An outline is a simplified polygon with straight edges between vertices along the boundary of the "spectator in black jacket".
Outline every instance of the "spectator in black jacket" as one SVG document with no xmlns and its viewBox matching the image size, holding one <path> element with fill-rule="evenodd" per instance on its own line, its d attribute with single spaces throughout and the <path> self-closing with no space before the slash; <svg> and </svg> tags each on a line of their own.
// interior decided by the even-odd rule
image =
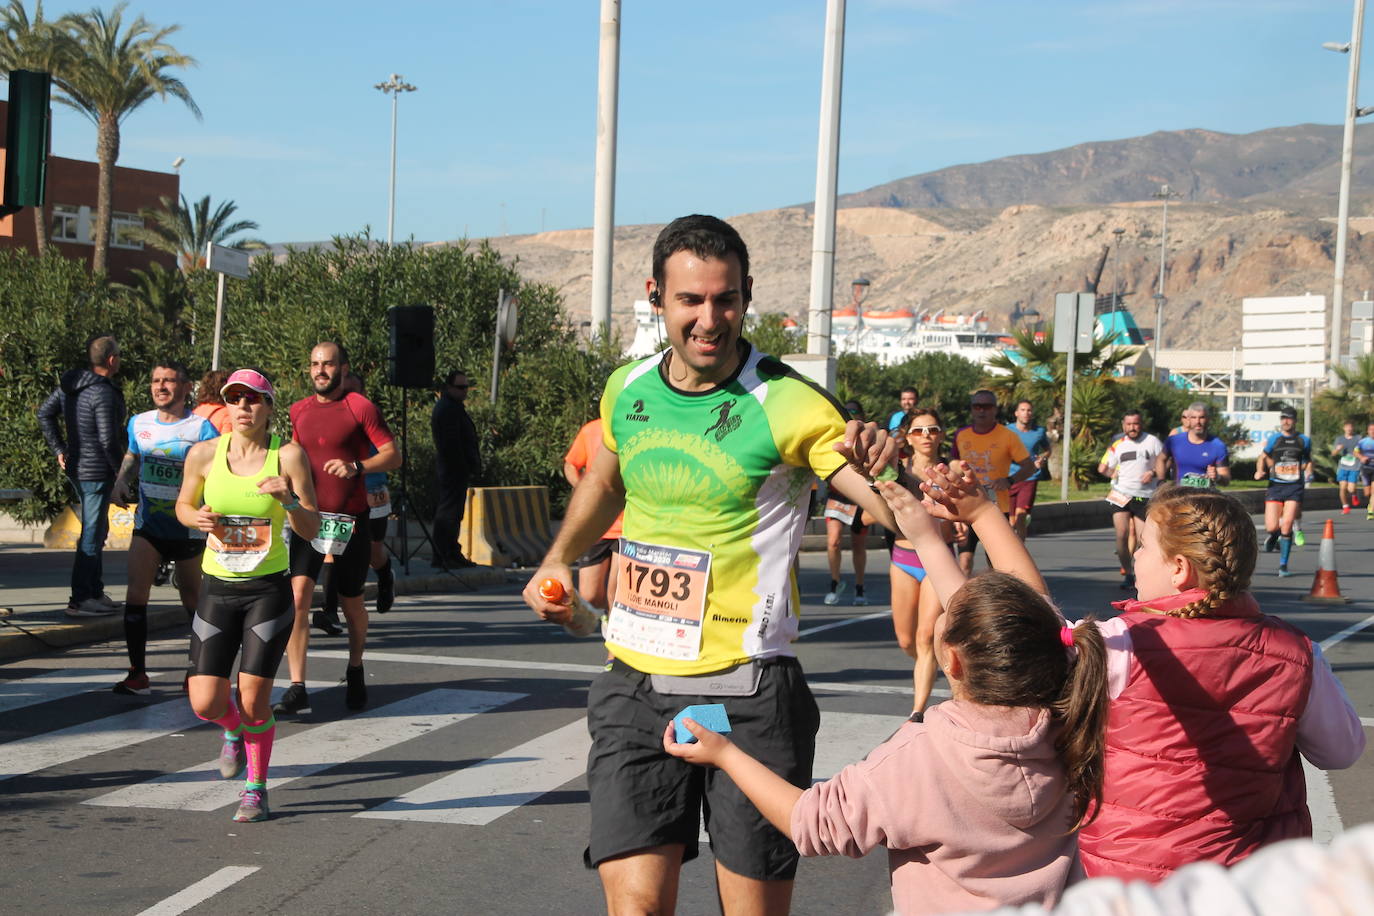
<svg viewBox="0 0 1374 916">
<path fill-rule="evenodd" d="M 436 567 L 465 567 L 475 565 L 463 555 L 458 545 L 458 536 L 463 515 L 467 487 L 480 475 L 480 458 L 475 427 L 464 406 L 469 387 L 468 375 L 462 370 L 455 370 L 448 375 L 443 390 L 432 411 L 431 423 L 436 459 L 437 492 L 433 529 L 434 546 L 437 554 L 433 562 Z"/>
<path fill-rule="evenodd" d="M 111 381 L 121 364 L 118 344 L 112 336 L 94 337 L 88 347 L 89 368 L 72 369 L 62 376 L 59 387 L 41 405 L 37 414 L 44 438 L 71 483 L 78 502 L 81 531 L 71 573 L 71 593 L 66 613 L 74 617 L 108 615 L 120 609 L 104 592 L 102 553 L 108 530 L 108 510 L 113 487 L 125 449 L 124 428 L 126 409 L 122 392 Z"/>
</svg>

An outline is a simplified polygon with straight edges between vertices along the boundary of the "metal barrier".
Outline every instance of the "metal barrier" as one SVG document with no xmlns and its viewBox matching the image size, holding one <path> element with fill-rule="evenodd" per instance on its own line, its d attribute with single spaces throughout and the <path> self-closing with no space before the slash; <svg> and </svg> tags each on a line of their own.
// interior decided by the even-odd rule
<svg viewBox="0 0 1374 916">
<path fill-rule="evenodd" d="M 481 487 L 468 489 L 463 521 L 459 536 L 459 546 L 465 556 L 480 565 L 503 567 L 513 565 L 538 566 L 552 543 L 549 507 L 548 488 L 543 486 L 518 486 L 514 487 Z"/>
</svg>

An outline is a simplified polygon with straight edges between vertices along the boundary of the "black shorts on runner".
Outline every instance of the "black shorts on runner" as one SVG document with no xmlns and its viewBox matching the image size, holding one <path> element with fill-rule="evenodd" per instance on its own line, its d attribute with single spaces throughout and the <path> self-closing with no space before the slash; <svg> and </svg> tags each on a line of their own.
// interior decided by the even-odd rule
<svg viewBox="0 0 1374 916">
<path fill-rule="evenodd" d="M 1270 482 L 1266 490 L 1264 502 L 1282 502 L 1293 501 L 1303 503 L 1305 485 L 1304 481 L 1294 482 Z"/>
<path fill-rule="evenodd" d="M 362 595 L 370 566 L 371 546 L 369 519 L 366 514 L 355 516 L 355 526 L 343 553 L 334 557 L 332 576 L 340 597 L 352 598 Z M 324 554 L 316 550 L 308 539 L 297 536 L 293 532 L 289 543 L 290 571 L 292 577 L 305 576 L 317 582 L 324 560 Z"/>
<path fill-rule="evenodd" d="M 579 567 L 595 566 L 607 560 L 616 552 L 619 542 L 619 538 L 602 538 L 595 543 L 576 561 Z"/>
<path fill-rule="evenodd" d="M 132 533 L 132 537 L 137 537 L 149 543 L 157 552 L 162 560 L 168 562 L 179 562 L 199 558 L 203 553 L 207 541 L 202 538 L 167 538 L 149 534 L 140 529 L 135 529 Z"/>
<path fill-rule="evenodd" d="M 197 610 L 192 621 L 189 674 L 229 678 L 235 658 L 242 646 L 240 672 L 270 679 L 275 677 L 293 626 L 295 613 L 289 576 L 282 572 L 264 576 L 229 580 L 207 574 L 203 576 Z"/>
<path fill-rule="evenodd" d="M 588 724 L 592 739 L 587 775 L 591 804 L 591 837 L 583 859 L 589 869 L 613 858 L 659 845 L 682 844 L 684 862 L 697 857 L 700 819 L 704 804 L 712 852 L 717 861 L 738 875 L 759 880 L 792 880 L 800 856 L 790 838 L 775 829 L 728 777 L 714 767 L 698 767 L 664 753 L 662 745 L 666 724 L 688 704 L 724 703 L 732 729 L 730 738 L 745 751 L 799 788 L 809 788 L 820 713 L 796 658 L 780 657 L 758 661 L 762 668 L 758 690 L 750 697 L 661 694 L 653 690 L 649 676 L 616 661 L 590 684 L 588 700 Z"/>
<path fill-rule="evenodd" d="M 367 528 L 371 543 L 378 543 L 384 541 L 387 533 L 389 516 L 369 517 Z"/>
<path fill-rule="evenodd" d="M 1146 520 L 1149 499 L 1146 497 L 1130 497 L 1124 506 L 1118 506 L 1112 504 L 1112 514 L 1123 513 L 1128 513 L 1133 517 L 1143 522 Z"/>
<path fill-rule="evenodd" d="M 1360 480 L 1362 485 L 1367 487 L 1374 486 L 1374 466 L 1366 465 L 1362 465 L 1360 469 Z"/>
</svg>

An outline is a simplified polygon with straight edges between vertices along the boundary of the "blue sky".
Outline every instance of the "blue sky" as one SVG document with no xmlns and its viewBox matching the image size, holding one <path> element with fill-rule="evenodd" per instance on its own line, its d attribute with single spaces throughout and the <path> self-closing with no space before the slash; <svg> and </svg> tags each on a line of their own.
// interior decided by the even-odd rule
<svg viewBox="0 0 1374 916">
<path fill-rule="evenodd" d="M 420 89 L 400 99 L 396 236 L 425 241 L 590 226 L 592 218 L 599 4 L 596 0 L 395 0 L 381 5 L 350 0 L 242 0 L 236 4 L 132 0 L 130 10 L 159 25 L 180 23 L 173 43 L 200 62 L 183 77 L 205 115 L 200 122 L 179 102 L 150 102 L 125 120 L 120 165 L 167 171 L 178 155 L 186 196 L 235 200 L 268 241 L 304 241 L 371 229 L 385 237 L 390 140 L 390 99 L 371 87 L 396 71 Z M 946 166 L 1194 126 L 1235 133 L 1307 122 L 1339 123 L 1344 103 L 1347 57 L 1320 49 L 1322 41 L 1348 41 L 1354 0 L 849 0 L 839 184 L 842 193 Z M 737 214 L 808 201 L 814 195 L 824 0 L 623 0 L 617 222 L 662 222 L 686 212 Z M 79 114 L 55 110 L 54 154 L 94 159 L 94 127 Z M 1374 102 L 1374 72 L 1366 53 L 1364 105 Z M 46 13 L 54 17 L 70 7 L 48 0 Z"/>
</svg>

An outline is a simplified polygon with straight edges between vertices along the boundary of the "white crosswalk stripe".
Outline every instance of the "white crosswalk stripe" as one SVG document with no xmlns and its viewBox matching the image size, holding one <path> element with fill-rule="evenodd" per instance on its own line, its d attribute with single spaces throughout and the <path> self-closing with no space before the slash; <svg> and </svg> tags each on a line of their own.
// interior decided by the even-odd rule
<svg viewBox="0 0 1374 916">
<path fill-rule="evenodd" d="M 488 691 L 437 689 L 373 709 L 341 721 L 328 723 L 274 742 L 268 786 L 273 791 L 295 780 L 377 752 L 522 698 L 525 694 Z M 84 801 L 87 805 L 211 811 L 237 802 L 242 781 L 221 779 L 214 760 L 192 767 Z"/>
<path fill-rule="evenodd" d="M 354 817 L 449 823 L 483 826 L 519 807 L 581 776 L 585 770 L 590 741 L 585 718 L 570 724 L 416 789 L 369 811 L 359 813 Z"/>
<path fill-rule="evenodd" d="M 0 745 L 0 781 L 115 750 L 207 724 L 193 713 L 184 698 L 148 705 L 141 705 L 135 709 Z M 327 687 L 333 684 L 311 682 L 312 686 Z M 274 688 L 274 701 L 280 694 L 283 688 Z"/>
<path fill-rule="evenodd" d="M 0 781 L 136 744 L 202 724 L 185 701 L 174 700 L 136 709 L 51 732 L 7 743 L 0 747 Z"/>
<path fill-rule="evenodd" d="M 26 678 L 4 681 L 0 681 L 0 714 L 29 706 L 90 692 L 108 691 L 128 673 L 122 669 L 100 669 L 77 672 L 64 670 L 50 672 Z M 161 672 L 150 672 L 149 677 L 155 677 Z"/>
</svg>

